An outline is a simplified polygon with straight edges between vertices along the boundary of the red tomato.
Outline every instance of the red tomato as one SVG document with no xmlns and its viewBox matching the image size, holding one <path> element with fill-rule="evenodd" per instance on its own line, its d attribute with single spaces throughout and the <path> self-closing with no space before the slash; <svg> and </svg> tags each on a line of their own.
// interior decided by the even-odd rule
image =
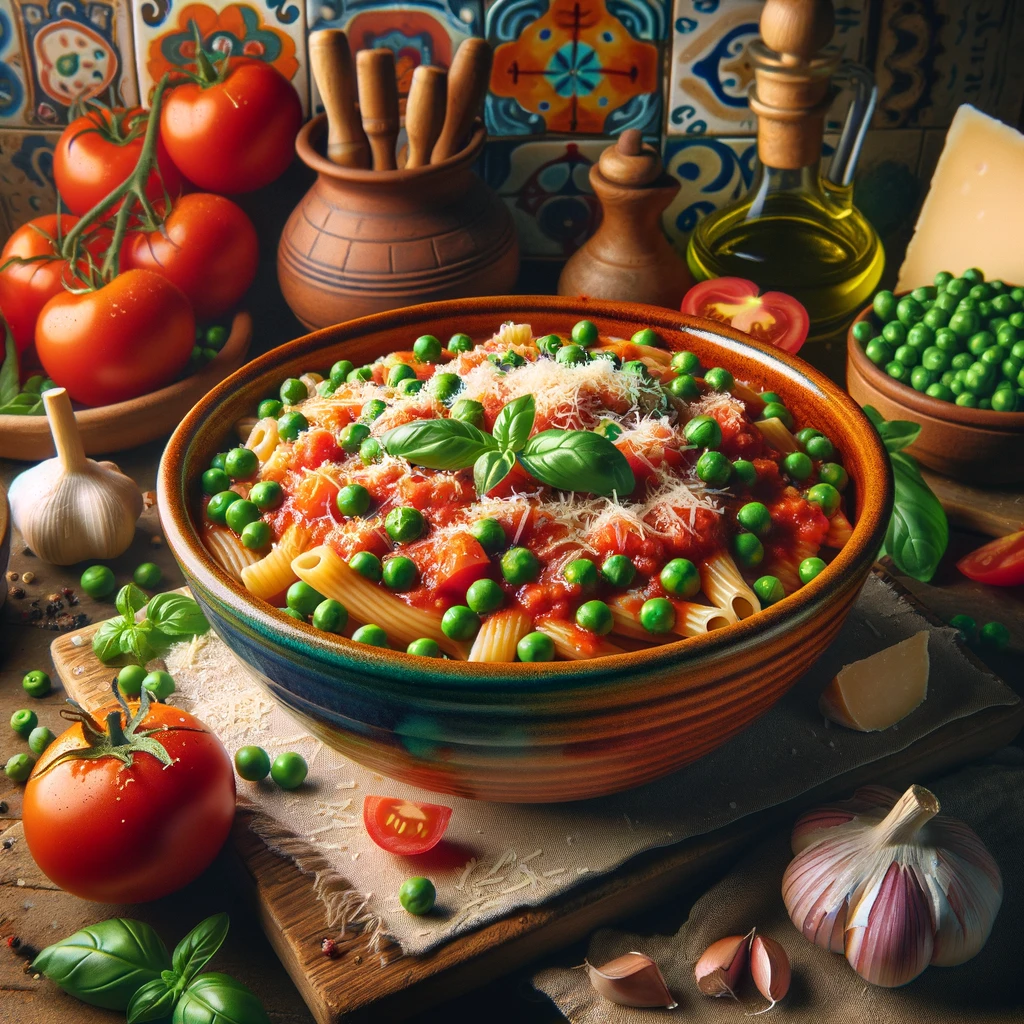
<svg viewBox="0 0 1024 1024">
<path fill-rule="evenodd" d="M 225 74 L 206 85 L 191 80 L 175 87 L 165 96 L 161 117 L 161 133 L 169 154 L 187 178 L 202 189 L 225 194 L 245 193 L 268 184 L 282 174 L 292 160 L 295 138 L 302 121 L 301 103 L 292 84 L 271 65 L 257 60 L 239 59 L 230 61 Z"/>
<path fill-rule="evenodd" d="M 468 533 L 456 533 L 446 539 L 439 550 L 435 549 L 425 573 L 428 582 L 436 585 L 436 589 L 443 595 L 452 599 L 461 600 L 470 584 L 486 575 L 490 567 L 490 560 L 480 543 Z"/>
<path fill-rule="evenodd" d="M 997 539 L 977 549 L 957 562 L 957 568 L 967 577 L 986 584 L 997 586 L 1014 586 L 1024 584 L 1024 529 L 1015 533 Z"/>
<path fill-rule="evenodd" d="M 122 248 L 121 269 L 144 269 L 156 271 L 179 287 L 189 299 L 198 318 L 202 320 L 216 318 L 235 308 L 255 277 L 258 261 L 258 243 L 255 229 L 250 219 L 237 205 L 224 197 L 208 193 L 191 193 L 176 200 L 162 227 L 153 232 L 131 232 Z"/>
<path fill-rule="evenodd" d="M 452 812 L 449 807 L 427 803 L 421 803 L 374 795 L 366 795 L 363 805 L 363 819 L 367 832 L 374 843 L 388 852 L 405 856 L 425 853 L 433 848 L 441 839 L 448 825 Z"/>
<path fill-rule="evenodd" d="M 141 154 L 148 113 L 140 109 L 95 109 L 71 122 L 61 134 L 54 151 L 53 168 L 56 186 L 66 206 L 76 214 L 82 215 L 89 211 L 132 173 Z M 165 189 L 173 197 L 180 195 L 183 182 L 159 136 L 157 142 L 156 164 L 146 185 L 146 195 L 154 202 L 163 198 Z M 118 203 L 109 212 L 117 211 Z"/>
<path fill-rule="evenodd" d="M 724 277 L 700 282 L 692 287 L 683 298 L 681 312 L 724 322 L 760 341 L 794 354 L 802 347 L 809 330 L 809 317 L 806 310 L 798 300 L 782 292 L 767 292 L 759 295 L 759 286 L 752 281 L 731 277 Z"/>
<path fill-rule="evenodd" d="M 37 352 L 47 374 L 79 403 L 92 406 L 105 405 L 137 397 L 169 384 L 186 367 L 194 344 L 195 318 L 187 298 L 180 289 L 156 273 L 146 270 L 127 270 L 98 290 L 77 294 L 65 292 L 50 299 L 40 313 L 35 336 Z"/>
<path fill-rule="evenodd" d="M 155 899 L 178 890 L 198 876 L 212 861 L 227 838 L 234 818 L 235 788 L 231 760 L 217 737 L 200 721 L 177 707 L 153 703 L 137 726 L 138 731 L 157 730 L 154 739 L 171 759 L 167 765 L 152 752 L 134 749 L 127 764 L 112 752 L 91 759 L 77 758 L 59 759 L 68 752 L 92 747 L 80 722 L 69 727 L 41 756 L 25 788 L 23 806 L 25 840 L 38 866 L 55 884 L 81 898 L 108 903 L 131 903 Z M 108 722 L 115 714 L 125 735 L 110 741 L 108 728 L 106 748 L 123 740 L 137 744 L 123 710 L 116 704 L 99 713 L 96 722 Z M 137 702 L 130 707 L 137 717 Z"/>
</svg>

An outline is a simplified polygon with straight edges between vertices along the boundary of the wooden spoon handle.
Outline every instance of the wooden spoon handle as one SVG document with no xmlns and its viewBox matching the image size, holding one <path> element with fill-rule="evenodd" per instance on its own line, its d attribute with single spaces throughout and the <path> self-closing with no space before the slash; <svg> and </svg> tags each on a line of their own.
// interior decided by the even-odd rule
<svg viewBox="0 0 1024 1024">
<path fill-rule="evenodd" d="M 408 154 L 405 166 L 411 168 L 427 165 L 430 161 L 431 152 L 442 130 L 446 111 L 447 76 L 444 70 L 431 66 L 418 66 L 413 73 L 412 82 L 406 104 L 405 124 L 408 137 Z"/>
<path fill-rule="evenodd" d="M 385 47 L 371 50 L 360 50 L 356 55 L 359 102 L 363 125 L 370 142 L 374 170 L 396 170 L 395 144 L 400 126 L 399 106 L 394 53 Z"/>
<path fill-rule="evenodd" d="M 470 38 L 463 41 L 454 57 L 448 74 L 447 105 L 444 126 L 431 154 L 431 163 L 438 163 L 454 155 L 463 148 L 474 119 L 478 114 L 488 87 L 493 54 L 490 46 L 485 39 Z"/>
<path fill-rule="evenodd" d="M 345 32 L 338 29 L 324 29 L 311 33 L 308 44 L 311 67 L 326 113 L 328 124 L 327 156 L 333 163 L 352 168 L 370 168 L 369 144 L 360 122 L 357 106 L 356 85 L 350 49 Z"/>
<path fill-rule="evenodd" d="M 73 410 L 70 397 L 65 389 L 57 387 L 43 392 L 42 397 L 47 418 L 57 454 L 66 473 L 80 471 L 87 462 L 83 444 Z"/>
</svg>

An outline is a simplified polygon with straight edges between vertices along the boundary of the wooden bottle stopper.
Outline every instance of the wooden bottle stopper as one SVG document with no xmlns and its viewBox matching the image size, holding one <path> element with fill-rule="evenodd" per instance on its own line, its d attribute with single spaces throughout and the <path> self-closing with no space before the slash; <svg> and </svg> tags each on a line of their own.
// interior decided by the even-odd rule
<svg viewBox="0 0 1024 1024">
<path fill-rule="evenodd" d="M 446 114 L 443 129 L 433 148 L 430 163 L 438 163 L 454 155 L 464 147 L 473 122 L 480 110 L 489 82 L 493 55 L 490 45 L 483 39 L 474 37 L 464 40 L 457 50 L 448 73 Z"/>
<path fill-rule="evenodd" d="M 319 91 L 328 122 L 327 156 L 333 163 L 352 168 L 370 168 L 369 144 L 361 124 L 357 107 L 356 82 L 348 40 L 344 31 L 337 29 L 324 29 L 311 33 L 308 44 L 311 69 Z"/>
<path fill-rule="evenodd" d="M 446 112 L 447 76 L 445 70 L 430 66 L 419 66 L 413 71 L 412 81 L 406 104 L 405 124 L 408 141 L 406 168 L 414 168 L 429 164 L 433 148 L 442 131 Z"/>
<path fill-rule="evenodd" d="M 363 127 L 369 140 L 374 170 L 393 170 L 397 168 L 395 146 L 400 126 L 399 104 L 394 55 L 389 48 L 357 51 L 356 58 L 359 103 Z"/>
</svg>

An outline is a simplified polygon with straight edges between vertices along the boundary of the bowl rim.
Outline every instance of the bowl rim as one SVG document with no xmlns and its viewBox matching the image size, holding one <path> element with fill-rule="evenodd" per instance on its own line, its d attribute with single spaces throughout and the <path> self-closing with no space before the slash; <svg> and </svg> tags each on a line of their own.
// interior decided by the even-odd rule
<svg viewBox="0 0 1024 1024">
<path fill-rule="evenodd" d="M 840 387 L 804 361 L 720 323 L 657 306 L 566 297 L 526 295 L 457 299 L 423 304 L 372 314 L 310 333 L 262 354 L 218 384 L 189 411 L 172 435 L 161 459 L 156 486 L 160 517 L 167 543 L 184 573 L 240 619 L 246 620 L 291 653 L 308 659 L 313 651 L 321 661 L 390 683 L 433 684 L 465 692 L 482 683 L 481 693 L 495 694 L 494 682 L 504 683 L 505 693 L 530 692 L 549 684 L 569 685 L 618 679 L 623 673 L 702 663 L 761 645 L 794 622 L 813 616 L 830 593 L 840 593 L 871 566 L 886 534 L 893 498 L 892 466 L 879 436 L 854 400 Z M 834 404 L 859 430 L 864 462 L 878 470 L 873 486 L 860 488 L 861 510 L 849 541 L 814 580 L 758 614 L 713 632 L 615 655 L 573 661 L 485 663 L 415 657 L 398 650 L 369 647 L 301 623 L 253 597 L 210 556 L 193 523 L 183 467 L 190 448 L 223 401 L 241 387 L 262 376 L 280 376 L 279 367 L 332 346 L 383 330 L 413 327 L 461 313 L 493 316 L 496 322 L 555 314 L 618 320 L 631 318 L 667 332 L 683 331 L 737 352 L 749 351 L 820 400 Z"/>
<path fill-rule="evenodd" d="M 847 333 L 847 356 L 859 373 L 870 383 L 894 402 L 912 411 L 954 424 L 1004 433 L 1024 432 L 1024 412 L 1005 412 L 960 406 L 934 398 L 890 377 L 867 358 L 863 348 L 854 336 L 853 331 L 855 325 L 868 319 L 874 312 L 872 305 L 867 305 L 852 322 Z M 909 291 L 895 293 L 897 299 L 907 295 Z"/>
</svg>

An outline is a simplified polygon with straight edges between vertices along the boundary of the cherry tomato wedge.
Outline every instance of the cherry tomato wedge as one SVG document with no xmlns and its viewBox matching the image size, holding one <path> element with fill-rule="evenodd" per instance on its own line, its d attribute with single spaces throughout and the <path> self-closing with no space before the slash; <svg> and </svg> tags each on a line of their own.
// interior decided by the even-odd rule
<svg viewBox="0 0 1024 1024">
<path fill-rule="evenodd" d="M 768 292 L 761 294 L 757 284 L 749 280 L 732 277 L 724 277 L 700 282 L 692 287 L 684 297 L 681 307 L 683 313 L 720 321 L 726 323 L 758 340 L 790 353 L 799 351 L 807 337 L 810 325 L 807 311 L 798 300 L 782 292 Z"/>
<path fill-rule="evenodd" d="M 957 567 L 962 574 L 976 581 L 995 586 L 1014 586 L 1024 584 L 1024 529 L 1015 533 L 997 539 L 975 550 L 957 562 Z"/>
<path fill-rule="evenodd" d="M 451 808 L 441 805 L 414 802 L 390 797 L 366 795 L 363 805 L 363 820 L 368 834 L 377 846 L 391 853 L 405 856 L 421 854 L 431 850 L 441 839 L 448 825 L 452 812 Z"/>
</svg>

